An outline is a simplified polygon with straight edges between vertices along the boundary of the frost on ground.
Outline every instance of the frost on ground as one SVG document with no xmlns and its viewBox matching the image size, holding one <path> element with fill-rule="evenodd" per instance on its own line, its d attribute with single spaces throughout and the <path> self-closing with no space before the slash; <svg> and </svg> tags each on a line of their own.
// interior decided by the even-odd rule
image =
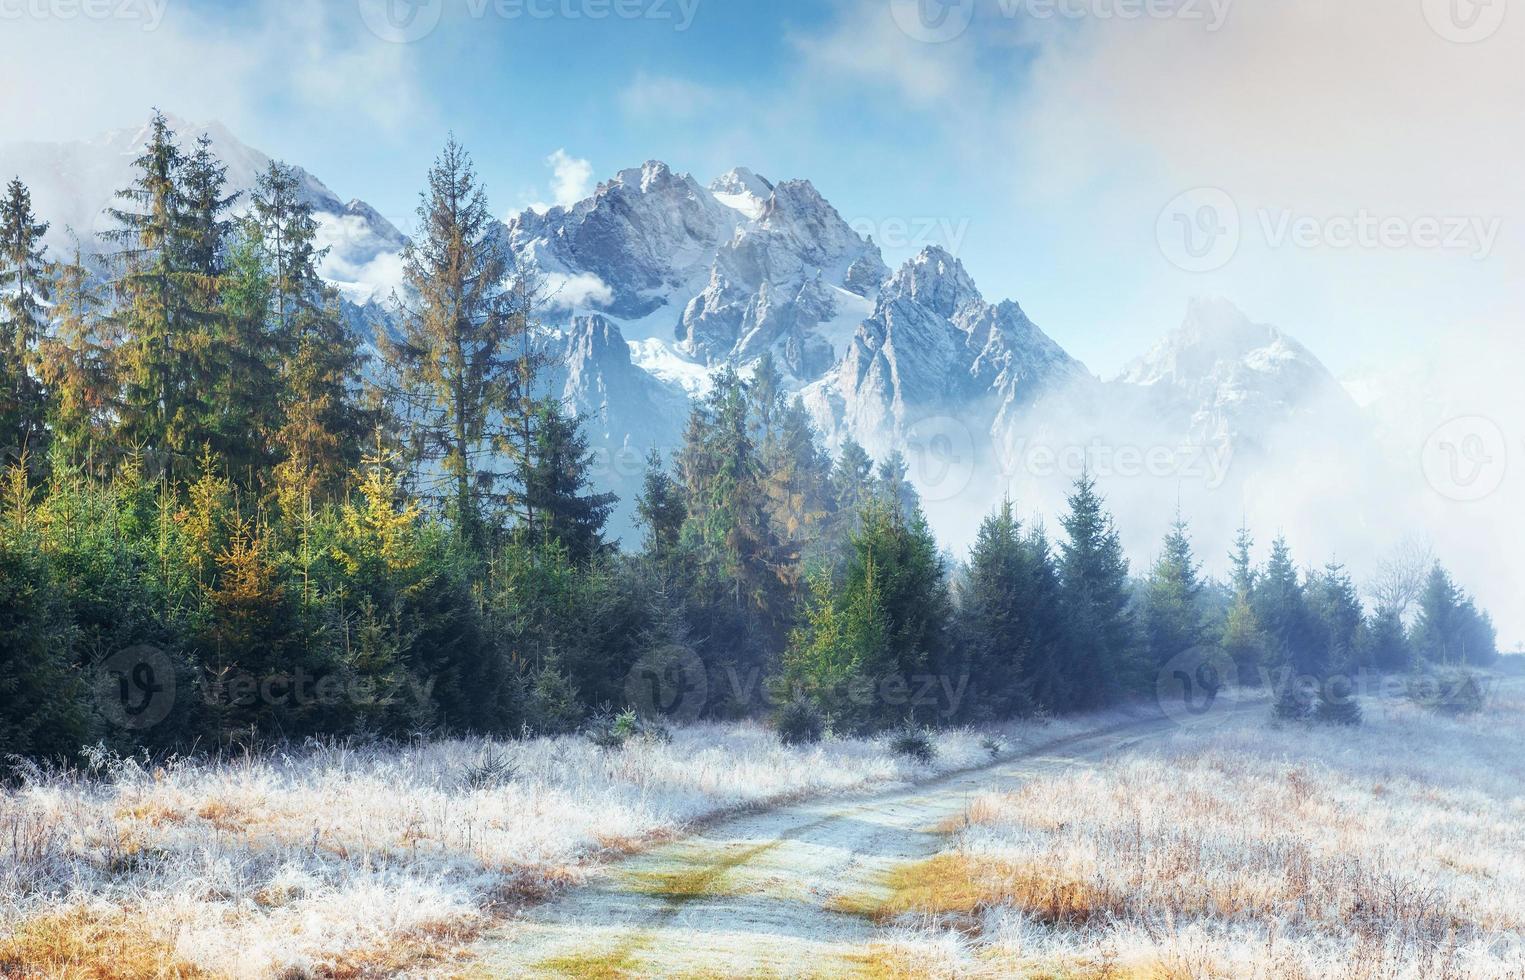
<svg viewBox="0 0 1525 980">
<path fill-rule="evenodd" d="M 1498 697 L 1478 716 L 1450 720 L 1404 704 L 1372 705 L 1362 729 L 1275 725 L 1268 719 L 1206 733 L 1184 731 L 1089 768 L 1030 781 L 1015 791 L 972 800 L 945 853 L 900 875 L 879 920 L 899 929 L 875 954 L 887 962 L 918 963 L 914 975 L 979 976 L 1019 975 L 1217 977 L 1525 977 L 1525 697 L 1518 691 Z"/>
<path fill-rule="evenodd" d="M 45 975 L 355 976 L 414 970 L 457 949 L 502 910 L 579 879 L 590 862 L 677 834 L 695 821 L 737 809 L 921 778 L 988 760 L 987 735 L 955 731 L 936 735 L 937 758 L 928 766 L 894 755 L 884 741 L 832 740 L 811 748 L 785 748 L 762 727 L 743 724 L 680 728 L 669 742 L 641 739 L 608 751 L 578 737 L 510 742 L 459 741 L 391 747 L 324 744 L 286 752 L 220 761 L 184 761 L 155 765 L 108 759 L 98 774 L 39 774 L 0 796 L 0 976 L 25 970 Z M 1082 719 L 1009 731 L 1012 743 L 1044 741 L 1106 722 Z"/>
</svg>

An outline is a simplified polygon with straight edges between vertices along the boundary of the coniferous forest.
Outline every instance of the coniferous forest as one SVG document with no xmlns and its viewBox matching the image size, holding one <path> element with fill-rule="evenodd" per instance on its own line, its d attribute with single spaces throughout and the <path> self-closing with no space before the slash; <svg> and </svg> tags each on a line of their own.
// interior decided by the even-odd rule
<svg viewBox="0 0 1525 980">
<path fill-rule="evenodd" d="M 1151 693 L 1162 669 L 1195 650 L 1229 658 L 1243 681 L 1407 671 L 1423 665 L 1486 666 L 1498 657 L 1490 619 L 1438 563 L 1369 596 L 1340 565 L 1307 570 L 1279 537 L 1257 563 L 1251 530 L 1242 532 L 1226 583 L 1204 577 L 1186 515 L 1162 507 L 1157 558 L 1130 569 L 1099 483 L 1083 476 L 1051 525 L 1006 504 L 987 517 L 968 555 L 943 554 L 897 455 L 877 461 L 852 442 L 830 456 L 766 356 L 747 376 L 724 372 L 693 410 L 677 453 L 648 458 L 636 540 L 616 540 L 608 528 L 613 506 L 578 420 L 545 392 L 547 312 L 537 275 L 511 262 L 466 150 L 451 141 L 427 176 L 391 326 L 352 324 L 318 271 L 323 255 L 295 170 L 273 163 L 246 199 L 232 193 L 211 142 L 183 143 L 156 114 L 149 143 L 110 215 L 113 232 L 64 256 L 43 252 L 48 225 L 17 180 L 0 201 L 0 439 L 5 447 L 0 523 L 0 757 L 67 757 L 98 741 L 117 751 L 184 751 L 317 735 L 404 737 L 418 733 L 561 734 L 625 709 L 682 720 L 780 716 L 845 732 L 874 732 L 905 724 L 959 724 L 1090 709 Z"/>
</svg>

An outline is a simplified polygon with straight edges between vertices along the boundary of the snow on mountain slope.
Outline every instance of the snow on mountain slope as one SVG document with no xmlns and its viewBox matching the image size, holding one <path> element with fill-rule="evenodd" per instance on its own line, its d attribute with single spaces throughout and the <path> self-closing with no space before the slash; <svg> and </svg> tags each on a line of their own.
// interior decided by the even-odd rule
<svg viewBox="0 0 1525 980">
<path fill-rule="evenodd" d="M 870 296 L 887 273 L 876 245 L 859 237 L 808 181 L 773 183 L 742 167 L 717 178 L 708 188 L 656 161 L 621 172 L 581 203 L 540 213 L 528 210 L 508 220 L 508 241 L 515 255 L 555 282 L 578 281 L 604 287 L 561 303 L 568 315 L 598 313 L 617 321 L 626 335 L 639 342 L 657 340 L 678 349 L 661 360 L 682 359 L 713 367 L 752 361 L 771 350 L 800 386 L 824 373 L 841 353 L 842 319 L 850 316 L 854 330 Z"/>
<path fill-rule="evenodd" d="M 1011 424 L 1048 389 L 1089 382 L 1087 370 L 1032 323 L 1015 302 L 986 303 L 962 264 L 941 248 L 927 248 L 885 282 L 872 315 L 859 327 L 844 357 L 825 378 L 804 391 L 807 406 L 833 446 L 850 436 L 879 455 L 901 446 L 910 428 L 928 417 L 954 416 L 976 431 L 989 435 Z"/>
<path fill-rule="evenodd" d="M 1268 427 L 1299 419 L 1328 428 L 1345 428 L 1361 414 L 1358 407 L 1341 384 L 1305 346 L 1274 327 L 1253 322 L 1232 304 L 1222 299 L 1197 299 L 1190 305 L 1184 324 L 1124 370 L 1118 382 L 1144 390 L 1151 410 L 1200 442 L 1227 442 L 1243 450 L 1259 444 Z"/>
<path fill-rule="evenodd" d="M 140 155 L 150 134 L 146 125 L 120 129 L 90 139 L 56 143 L 18 142 L 0 145 L 0 174 L 19 176 L 32 192 L 34 210 L 52 225 L 46 243 L 54 250 L 72 249 L 71 231 L 87 253 L 102 250 L 96 236 L 113 225 L 107 210 L 120 204 L 115 193 L 131 183 L 134 160 Z M 313 206 L 319 229 L 319 244 L 330 249 L 322 270 L 357 307 L 386 297 L 400 280 L 400 254 L 407 238 L 371 207 L 356 199 L 346 203 L 309 172 L 297 168 L 302 198 Z M 245 196 L 234 207 L 240 211 L 247 207 L 247 195 L 272 158 L 242 142 L 219 123 L 198 124 L 168 115 L 169 124 L 186 153 L 203 134 L 211 140 L 213 152 L 227 165 L 228 188 Z"/>
</svg>

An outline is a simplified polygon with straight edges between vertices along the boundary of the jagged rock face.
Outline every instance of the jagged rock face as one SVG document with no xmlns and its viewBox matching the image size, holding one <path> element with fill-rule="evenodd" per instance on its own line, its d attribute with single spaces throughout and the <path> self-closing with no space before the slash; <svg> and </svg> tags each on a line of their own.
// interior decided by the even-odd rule
<svg viewBox="0 0 1525 980">
<path fill-rule="evenodd" d="M 1143 357 L 1126 367 L 1117 384 L 1139 389 L 1149 412 L 1203 444 L 1218 443 L 1253 449 L 1269 429 L 1302 419 L 1312 421 L 1322 417 L 1328 429 L 1346 431 L 1344 423 L 1354 421 L 1360 412 L 1343 387 L 1307 348 L 1275 327 L 1254 323 L 1231 304 L 1219 299 L 1194 300 L 1182 325 Z"/>
<path fill-rule="evenodd" d="M 716 250 L 730 238 L 739 216 L 720 203 L 691 177 L 674 173 L 663 163 L 649 162 L 641 168 L 622 171 L 613 179 L 600 185 L 593 196 L 569 208 L 555 207 L 544 213 L 526 211 L 508 221 L 508 244 L 515 255 L 551 275 L 595 275 L 612 294 L 601 311 L 615 317 L 633 319 L 645 317 L 669 302 L 669 294 L 690 282 L 711 263 Z"/>
<path fill-rule="evenodd" d="M 617 326 L 605 317 L 596 315 L 575 317 L 566 331 L 560 362 L 562 403 L 582 418 L 589 433 L 612 448 L 629 448 L 643 458 L 652 448 L 663 449 L 673 444 L 687 414 L 687 400 L 682 392 L 661 383 L 633 363 L 630 347 Z"/>
<path fill-rule="evenodd" d="M 881 453 L 897 446 L 909 428 L 927 417 L 945 415 L 968 419 L 974 426 L 991 431 L 1011 423 L 1017 414 L 1051 386 L 1088 379 L 1087 371 L 1033 324 L 1014 302 L 992 305 L 984 301 L 962 264 L 942 249 L 927 249 L 900 269 L 884 286 L 872 316 L 860 327 L 846 355 L 827 378 L 805 390 L 806 405 L 834 445 L 848 436 Z"/>
<path fill-rule="evenodd" d="M 737 228 L 733 239 L 720 249 L 712 267 L 708 287 L 688 304 L 675 333 L 685 352 L 704 362 L 750 361 L 771 350 L 781 354 L 786 370 L 803 382 L 819 376 L 833 361 L 830 341 L 813 333 L 816 327 L 839 316 L 838 291 L 867 296 L 887 272 L 876 245 L 859 237 L 808 181 L 788 181 L 773 187 L 754 220 Z M 743 196 L 727 190 L 745 179 L 735 171 L 715 183 L 720 195 L 733 200 Z M 754 201 L 758 185 L 753 185 L 745 200 Z"/>
</svg>

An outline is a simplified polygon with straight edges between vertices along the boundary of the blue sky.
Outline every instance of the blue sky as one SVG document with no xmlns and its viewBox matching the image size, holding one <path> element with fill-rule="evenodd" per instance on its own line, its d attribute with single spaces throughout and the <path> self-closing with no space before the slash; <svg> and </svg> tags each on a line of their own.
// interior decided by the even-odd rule
<svg viewBox="0 0 1525 980">
<path fill-rule="evenodd" d="M 1111 374 L 1178 323 L 1192 295 L 1220 294 L 1304 339 L 1341 375 L 1370 371 L 1395 336 L 1415 351 L 1455 329 L 1495 330 L 1519 309 L 1507 255 L 1518 255 L 1521 194 L 1506 162 L 1519 157 L 1496 124 L 1525 101 L 1512 59 L 1524 17 L 1479 44 L 1454 44 L 1425 22 L 1430 10 L 1365 0 L 1336 5 L 1308 0 L 1156 0 L 1159 17 L 1122 17 L 1143 0 L 394 0 L 108 0 L 113 17 L 64 19 L 55 0 L 25 0 L 40 11 L 6 24 L 20 43 L 0 77 L 69 72 L 68 84 L 0 108 L 0 133 L 57 140 L 136 123 L 153 104 L 193 119 L 220 119 L 250 144 L 308 167 L 343 196 L 362 197 L 407 228 L 424 171 L 449 130 L 471 149 L 499 212 L 556 198 L 550 156 L 585 162 L 593 181 L 655 157 L 705 180 L 737 164 L 774 178 L 809 177 L 855 225 L 875 232 L 893 263 L 932 243 L 959 254 L 990 298 L 1016 298 L 1040 325 L 1100 374 Z M 1364 210 L 1375 220 L 1453 219 L 1491 247 L 1483 261 L 1458 248 L 1331 246 L 1328 222 L 1356 223 Z M 1167 209 L 1199 214 L 1201 189 L 1223 189 L 1241 224 L 1231 262 L 1188 271 L 1160 235 L 1178 235 Z M 437 26 L 404 44 L 383 39 L 370 27 L 389 2 Z M 1315 222 L 1310 242 L 1289 245 L 1291 221 Z"/>
</svg>

